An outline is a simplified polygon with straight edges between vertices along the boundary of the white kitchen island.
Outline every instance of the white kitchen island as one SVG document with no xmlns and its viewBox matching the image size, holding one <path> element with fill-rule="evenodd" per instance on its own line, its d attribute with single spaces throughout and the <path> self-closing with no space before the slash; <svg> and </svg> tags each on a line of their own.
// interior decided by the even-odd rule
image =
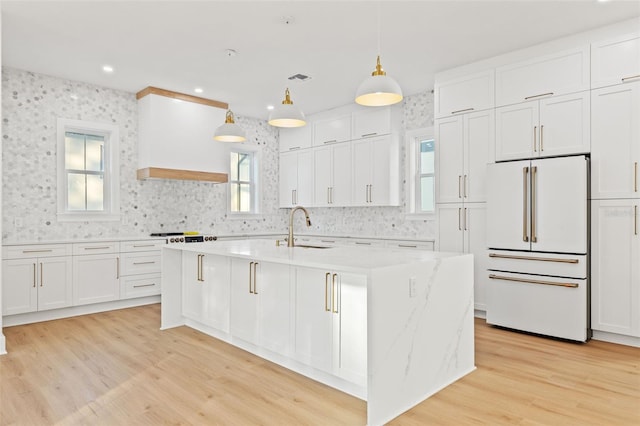
<svg viewBox="0 0 640 426">
<path fill-rule="evenodd" d="M 283 366 L 367 401 L 367 420 L 369 425 L 384 424 L 475 369 L 474 363 L 473 300 L 473 255 L 412 250 L 354 247 L 313 248 L 276 246 L 274 240 L 237 240 L 220 242 L 174 245 L 163 248 L 162 271 L 162 329 L 187 325 Z"/>
</svg>

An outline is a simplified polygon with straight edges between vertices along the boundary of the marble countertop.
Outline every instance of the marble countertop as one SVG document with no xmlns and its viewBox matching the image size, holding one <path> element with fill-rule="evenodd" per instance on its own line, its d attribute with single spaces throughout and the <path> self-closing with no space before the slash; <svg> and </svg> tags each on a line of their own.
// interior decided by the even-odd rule
<svg viewBox="0 0 640 426">
<path fill-rule="evenodd" d="M 372 270 L 381 268 L 436 260 L 449 257 L 464 256 L 459 253 L 438 252 L 422 250 L 407 250 L 372 247 L 351 247 L 307 248 L 298 246 L 291 248 L 284 245 L 276 246 L 274 240 L 253 239 L 251 240 L 240 240 L 220 241 L 214 244 L 176 244 L 163 247 L 163 250 L 180 250 L 199 253 L 219 255 L 278 263 L 320 268 L 349 272 L 366 273 Z"/>
</svg>

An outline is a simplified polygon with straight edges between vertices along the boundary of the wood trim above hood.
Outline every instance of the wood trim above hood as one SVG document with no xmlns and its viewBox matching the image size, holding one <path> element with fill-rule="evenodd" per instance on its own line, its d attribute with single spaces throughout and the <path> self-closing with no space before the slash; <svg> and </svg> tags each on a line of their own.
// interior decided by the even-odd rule
<svg viewBox="0 0 640 426">
<path fill-rule="evenodd" d="M 199 171 L 187 170 L 172 169 L 152 167 L 140 169 L 137 170 L 137 180 L 156 179 L 165 179 L 188 180 L 203 181 L 217 183 L 224 183 L 228 182 L 228 175 L 225 173 L 203 172 Z"/>
</svg>

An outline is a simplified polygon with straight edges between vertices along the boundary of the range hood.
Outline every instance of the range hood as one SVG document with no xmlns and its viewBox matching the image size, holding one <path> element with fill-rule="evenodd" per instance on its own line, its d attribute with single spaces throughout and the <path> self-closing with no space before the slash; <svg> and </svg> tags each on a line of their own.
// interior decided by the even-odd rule
<svg viewBox="0 0 640 426">
<path fill-rule="evenodd" d="M 228 105 L 222 102 L 152 87 L 148 87 L 136 94 L 138 102 L 138 162 L 137 179 L 166 179 L 193 180 L 220 183 L 228 182 L 229 154 L 228 144 L 214 141 L 213 136 L 217 127 L 224 122 Z"/>
</svg>

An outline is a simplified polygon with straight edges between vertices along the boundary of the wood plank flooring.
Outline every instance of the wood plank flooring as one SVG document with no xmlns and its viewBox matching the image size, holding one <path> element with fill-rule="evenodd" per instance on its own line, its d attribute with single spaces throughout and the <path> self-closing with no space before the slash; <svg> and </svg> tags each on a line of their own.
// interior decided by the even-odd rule
<svg viewBox="0 0 640 426">
<path fill-rule="evenodd" d="M 140 307 L 4 329 L 9 355 L 0 356 L 0 425 L 158 425 L 163 424 L 200 425 L 365 425 L 366 409 L 364 402 L 306 378 L 186 327 L 159 331 L 160 305 Z M 394 420 L 393 425 L 640 425 L 640 349 L 594 341 L 584 344 L 567 343 L 493 328 L 476 318 L 476 371 Z"/>
</svg>

